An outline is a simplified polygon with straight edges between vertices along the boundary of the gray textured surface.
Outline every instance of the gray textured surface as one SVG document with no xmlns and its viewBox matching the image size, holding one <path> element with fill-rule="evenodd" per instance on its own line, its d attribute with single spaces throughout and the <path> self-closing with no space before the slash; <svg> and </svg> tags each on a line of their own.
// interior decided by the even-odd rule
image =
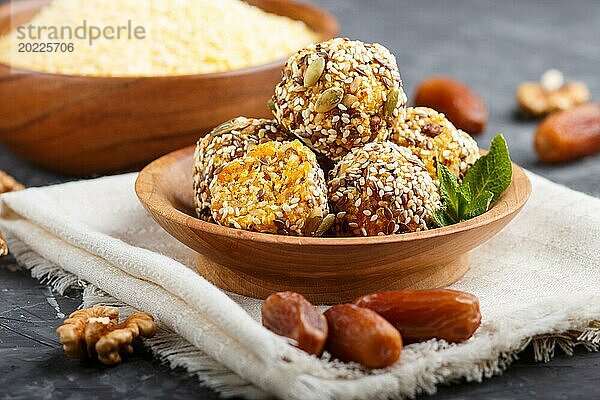
<svg viewBox="0 0 600 400">
<path fill-rule="evenodd" d="M 466 81 L 487 99 L 491 116 L 487 132 L 476 139 L 485 147 L 497 131 L 507 135 L 513 158 L 518 163 L 555 181 L 600 197 L 600 155 L 562 166 L 545 166 L 537 161 L 531 144 L 536 122 L 519 120 L 514 111 L 514 90 L 519 81 L 537 78 L 546 68 L 556 67 L 564 71 L 567 77 L 587 81 L 594 96 L 600 97 L 600 2 L 593 0 L 570 2 L 544 1 L 461 1 L 315 0 L 338 16 L 345 35 L 367 41 L 377 41 L 389 47 L 397 56 L 409 98 L 419 80 L 431 74 L 443 73 Z M 10 267 L 15 263 L 9 258 L 0 262 L 0 399 L 59 398 L 71 399 L 148 398 L 217 398 L 213 392 L 200 388 L 195 378 L 186 377 L 182 371 L 171 371 L 143 352 L 117 368 L 105 368 L 96 364 L 72 362 L 65 359 L 53 331 L 61 323 L 51 299 L 55 298 L 62 313 L 67 314 L 77 306 L 80 295 L 74 292 L 68 297 L 52 295 L 48 288 L 32 279 L 24 272 L 13 272 Z M 578 353 L 573 358 L 560 355 L 549 364 L 535 364 L 527 352 L 503 376 L 490 379 L 481 384 L 467 384 L 440 388 L 440 393 L 430 399 L 455 400 L 473 398 L 500 399 L 597 399 L 600 377 L 600 355 Z M 0 146 L 0 166 L 30 186 L 59 182 L 66 178 L 38 170 L 8 154 Z"/>
</svg>

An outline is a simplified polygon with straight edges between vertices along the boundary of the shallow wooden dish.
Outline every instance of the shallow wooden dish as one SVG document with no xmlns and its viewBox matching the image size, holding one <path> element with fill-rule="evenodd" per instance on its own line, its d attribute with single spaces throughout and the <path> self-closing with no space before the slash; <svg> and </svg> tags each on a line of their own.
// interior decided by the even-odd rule
<svg viewBox="0 0 600 400">
<path fill-rule="evenodd" d="M 137 167 L 173 150 L 192 144 L 201 136 L 223 121 L 241 115 L 253 117 L 272 117 L 266 103 L 279 79 L 284 60 L 250 68 L 221 73 L 167 77 L 125 78 L 99 78 L 50 74 L 19 70 L 0 63 L 0 142 L 19 156 L 39 166 L 62 173 L 81 176 L 100 174 Z M 314 6 L 293 1 L 269 0 L 245 0 L 270 12 L 302 20 L 326 40 L 337 35 L 339 26 L 330 14 Z M 0 8 L 0 35 L 10 31 L 11 21 L 13 26 L 27 22 L 48 0 L 25 0 L 5 3 Z"/>
<path fill-rule="evenodd" d="M 315 303 L 334 303 L 348 301 L 372 291 L 413 288 L 430 288 L 447 286 L 461 277 L 469 269 L 469 251 L 485 242 L 497 233 L 522 209 L 531 192 L 531 183 L 521 168 L 513 164 L 513 181 L 502 197 L 487 213 L 468 221 L 451 226 L 423 232 L 382 237 L 352 238 L 314 238 L 273 235 L 233 229 L 202 221 L 194 217 L 192 178 L 193 146 L 169 154 L 153 162 L 141 171 L 136 183 L 136 192 L 141 202 L 159 224 L 174 237 L 198 253 L 197 270 L 207 279 L 223 289 L 252 297 L 263 298 L 276 291 L 293 290 L 301 293 Z"/>
</svg>

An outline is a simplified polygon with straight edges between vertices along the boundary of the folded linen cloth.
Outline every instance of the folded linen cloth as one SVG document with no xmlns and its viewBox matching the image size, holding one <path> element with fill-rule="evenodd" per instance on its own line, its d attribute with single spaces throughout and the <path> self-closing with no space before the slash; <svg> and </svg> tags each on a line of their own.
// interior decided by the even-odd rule
<svg viewBox="0 0 600 400">
<path fill-rule="evenodd" d="M 129 174 L 4 194 L 0 198 L 0 224 L 19 263 L 31 269 L 33 276 L 49 278 L 59 290 L 70 284 L 82 283 L 88 286 L 83 296 L 87 304 L 116 301 L 154 315 L 163 329 L 157 337 L 147 342 L 156 354 L 174 367 L 181 366 L 198 375 L 201 381 L 225 395 L 240 395 L 248 398 L 323 399 L 402 398 L 422 392 L 433 393 L 437 384 L 466 380 L 473 381 L 501 372 L 529 342 L 540 359 L 552 357 L 556 344 L 569 353 L 577 343 L 596 351 L 600 345 L 600 303 L 600 200 L 568 189 L 531 174 L 533 192 L 530 200 L 519 216 L 497 236 L 473 252 L 469 272 L 451 287 L 476 294 L 480 298 L 483 323 L 473 338 L 463 344 L 452 345 L 436 340 L 406 346 L 398 363 L 388 369 L 368 371 L 354 365 L 309 356 L 291 346 L 289 342 L 263 328 L 260 323 L 260 300 L 223 292 L 194 272 L 194 253 L 171 237 L 156 224 L 138 202 L 133 189 L 136 174 Z"/>
</svg>

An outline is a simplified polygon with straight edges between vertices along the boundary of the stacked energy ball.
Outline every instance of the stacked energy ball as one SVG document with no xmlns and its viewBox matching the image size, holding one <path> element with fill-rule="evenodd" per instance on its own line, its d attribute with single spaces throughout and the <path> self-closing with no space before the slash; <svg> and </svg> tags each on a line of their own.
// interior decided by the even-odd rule
<svg viewBox="0 0 600 400">
<path fill-rule="evenodd" d="M 338 236 L 373 236 L 413 232 L 432 228 L 432 214 L 440 202 L 436 172 L 437 163 L 443 163 L 460 179 L 479 156 L 477 144 L 469 135 L 457 129 L 441 114 L 432 109 L 408 107 L 395 57 L 382 45 L 338 38 L 310 46 L 291 56 L 283 69 L 282 77 L 269 104 L 275 116 L 275 121 L 240 117 L 222 124 L 197 143 L 194 167 L 195 210 L 200 218 L 238 229 L 277 234 L 311 236 L 329 233 Z M 324 170 L 333 164 L 326 182 Z"/>
<path fill-rule="evenodd" d="M 370 44 L 338 38 L 302 50 L 290 58 L 283 69 L 283 79 L 276 87 L 273 99 L 274 113 L 278 121 L 287 129 L 315 151 L 319 152 L 337 162 L 353 149 L 374 141 L 387 139 L 394 124 L 405 115 L 406 99 L 395 58 L 388 50 L 377 44 Z"/>
</svg>

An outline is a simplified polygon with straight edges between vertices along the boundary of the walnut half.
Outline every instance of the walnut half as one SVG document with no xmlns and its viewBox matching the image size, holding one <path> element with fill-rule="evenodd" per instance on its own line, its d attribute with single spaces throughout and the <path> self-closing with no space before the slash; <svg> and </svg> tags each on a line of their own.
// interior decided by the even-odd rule
<svg viewBox="0 0 600 400">
<path fill-rule="evenodd" d="M 0 171 L 0 194 L 7 192 L 10 192 L 24 189 L 24 186 L 13 178 L 12 176 L 1 170 Z"/>
<path fill-rule="evenodd" d="M 24 189 L 24 186 L 13 178 L 13 177 L 4 172 L 5 171 L 0 170 L 0 194 Z M 0 257 L 6 256 L 8 253 L 8 247 L 0 231 Z"/>
<path fill-rule="evenodd" d="M 586 83 L 575 81 L 565 83 L 562 73 L 554 68 L 545 72 L 541 77 L 539 82 L 525 82 L 520 84 L 517 90 L 516 96 L 520 108 L 523 113 L 535 116 L 543 116 L 554 111 L 570 109 L 589 101 L 590 97 L 590 93 Z"/>
<path fill-rule="evenodd" d="M 115 307 L 98 306 L 92 308 L 79 310 L 72 313 L 56 331 L 68 357 L 79 359 L 87 359 L 96 356 L 101 363 L 108 365 L 116 365 L 122 361 L 121 354 L 131 354 L 133 350 L 132 341 L 139 336 L 150 337 L 156 333 L 156 325 L 152 316 L 146 313 L 140 312 L 132 313 L 123 323 L 119 324 L 119 312 Z"/>
</svg>

